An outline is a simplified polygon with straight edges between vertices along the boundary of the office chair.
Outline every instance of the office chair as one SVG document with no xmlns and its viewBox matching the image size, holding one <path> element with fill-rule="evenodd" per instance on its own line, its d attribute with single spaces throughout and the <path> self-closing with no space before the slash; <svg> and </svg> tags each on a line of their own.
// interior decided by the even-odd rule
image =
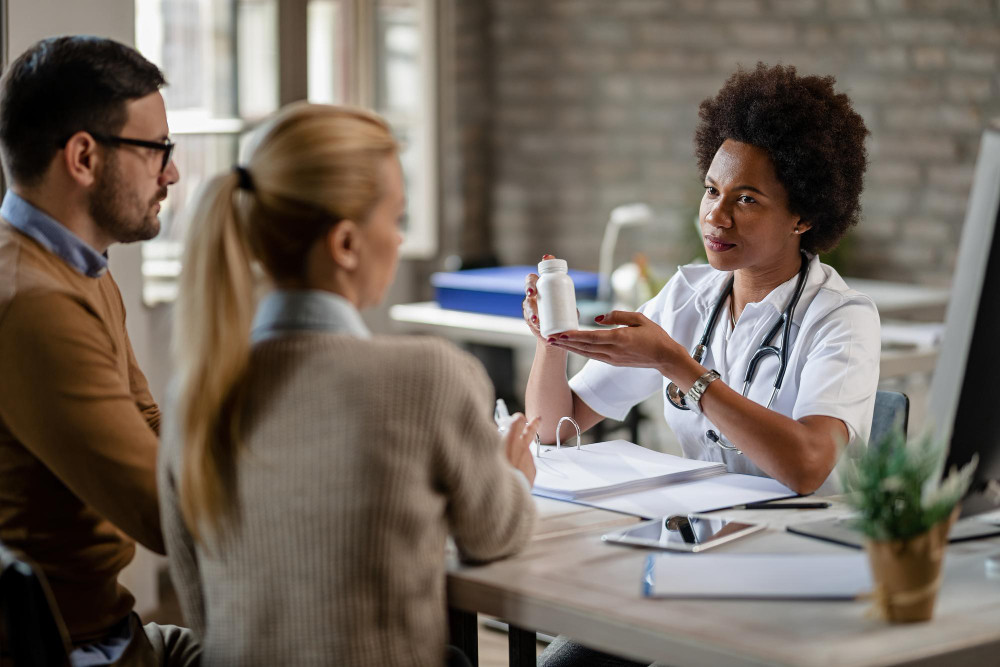
<svg viewBox="0 0 1000 667">
<path fill-rule="evenodd" d="M 4 646 L 0 646 L 0 655 L 12 659 L 14 667 L 68 667 L 70 646 L 68 635 L 43 575 L 27 562 L 0 542 L 0 616 L 3 622 Z"/>
<path fill-rule="evenodd" d="M 878 444 L 892 429 L 897 423 L 901 428 L 904 439 L 907 433 L 910 402 L 908 397 L 905 393 L 893 391 L 886 391 L 878 390 L 876 396 L 874 411 L 869 440 L 872 445 Z"/>
</svg>

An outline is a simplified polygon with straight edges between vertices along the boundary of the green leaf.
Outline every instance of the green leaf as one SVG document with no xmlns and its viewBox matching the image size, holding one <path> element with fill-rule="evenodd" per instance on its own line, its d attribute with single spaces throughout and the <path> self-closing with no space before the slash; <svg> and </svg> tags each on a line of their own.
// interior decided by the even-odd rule
<svg viewBox="0 0 1000 667">
<path fill-rule="evenodd" d="M 861 456 L 847 461 L 842 469 L 841 480 L 849 503 L 859 514 L 855 524 L 862 533 L 874 540 L 908 539 L 926 531 L 939 522 L 947 518 L 968 489 L 978 462 L 977 456 L 959 470 L 953 468 L 943 482 L 938 475 L 948 448 L 926 434 L 915 442 L 908 442 L 898 425 L 880 441 L 869 445 Z"/>
</svg>

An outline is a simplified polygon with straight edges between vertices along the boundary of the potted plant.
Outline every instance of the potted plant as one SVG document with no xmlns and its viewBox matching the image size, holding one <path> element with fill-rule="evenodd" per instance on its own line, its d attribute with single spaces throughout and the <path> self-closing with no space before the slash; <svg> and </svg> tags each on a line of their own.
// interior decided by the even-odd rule
<svg viewBox="0 0 1000 667">
<path fill-rule="evenodd" d="M 876 610 L 891 623 L 930 620 L 940 582 L 941 568 L 949 531 L 959 512 L 959 502 L 967 490 L 978 461 L 976 456 L 960 470 L 952 469 L 942 482 L 940 473 L 947 447 L 927 436 L 909 444 L 900 429 L 894 429 L 881 441 L 870 445 L 861 457 L 848 461 L 843 470 L 842 479 L 848 502 L 859 514 L 855 525 L 867 537 L 866 546 L 875 586 L 874 595 Z"/>
</svg>

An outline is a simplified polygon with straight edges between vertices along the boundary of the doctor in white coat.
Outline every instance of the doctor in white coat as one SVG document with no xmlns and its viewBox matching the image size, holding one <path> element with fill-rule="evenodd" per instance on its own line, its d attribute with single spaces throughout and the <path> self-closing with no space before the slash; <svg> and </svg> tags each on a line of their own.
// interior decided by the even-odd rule
<svg viewBox="0 0 1000 667">
<path fill-rule="evenodd" d="M 635 312 L 615 311 L 596 318 L 599 323 L 620 326 L 596 331 L 571 331 L 543 340 L 537 326 L 535 275 L 528 277 L 523 316 L 538 338 L 526 399 L 528 418 L 540 416 L 542 442 L 553 442 L 558 419 L 569 414 L 586 430 L 606 417 L 622 419 L 631 407 L 658 390 L 669 393 L 663 413 L 688 458 L 723 461 L 731 471 L 772 477 L 799 493 L 835 491 L 833 470 L 844 445 L 868 440 L 878 379 L 880 340 L 878 312 L 870 298 L 853 290 L 816 254 L 831 249 L 859 218 L 867 129 L 845 95 L 834 93 L 832 77 L 798 76 L 794 67 L 758 67 L 734 74 L 716 96 L 702 102 L 695 146 L 705 190 L 700 209 L 700 227 L 709 264 L 683 266 L 661 292 Z M 580 372 L 567 382 L 566 354 L 569 350 L 591 359 Z M 752 357 L 765 345 L 781 351 L 761 358 L 746 393 L 743 381 Z M 700 360 L 690 352 L 703 337 L 707 343 Z M 777 323 L 785 312 L 791 317 L 786 337 Z M 785 363 L 779 390 L 772 396 L 781 358 Z"/>
</svg>

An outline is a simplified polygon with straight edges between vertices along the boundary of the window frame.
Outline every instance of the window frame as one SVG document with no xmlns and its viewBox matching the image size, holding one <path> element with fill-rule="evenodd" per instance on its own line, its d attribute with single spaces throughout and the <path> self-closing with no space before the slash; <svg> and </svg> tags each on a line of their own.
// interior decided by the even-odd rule
<svg viewBox="0 0 1000 667">
<path fill-rule="evenodd" d="M 438 114 L 438 66 L 439 60 L 437 32 L 438 0 L 414 0 L 418 14 L 418 31 L 420 35 L 424 63 L 421 69 L 421 89 L 426 93 L 421 96 L 420 126 L 418 130 L 422 144 L 425 148 L 421 157 L 421 210 L 416 211 L 408 204 L 409 224 L 399 253 L 403 259 L 431 259 L 438 250 L 439 175 Z M 369 0 L 341 0 L 352 5 L 351 15 L 355 18 L 353 47 L 355 63 L 350 80 L 347 103 L 375 110 L 376 70 L 376 3 Z M 309 0 L 292 0 L 303 4 L 303 13 Z M 307 70 L 304 66 L 301 71 L 306 75 Z"/>
<path fill-rule="evenodd" d="M 439 242 L 439 172 L 438 65 L 439 61 L 437 21 L 439 7 L 438 0 L 415 0 L 421 47 L 421 105 L 417 130 L 423 149 L 420 159 L 420 207 L 408 206 L 408 222 L 399 256 L 404 259 L 430 259 L 437 253 Z M 278 107 L 308 98 L 308 0 L 277 0 Z M 376 84 L 376 4 L 370 0 L 339 0 L 347 6 L 352 20 L 350 50 L 352 62 L 347 67 L 348 77 L 345 104 L 374 109 Z M 262 119 L 233 117 L 199 118 L 181 111 L 167 111 L 171 135 L 183 142 L 185 136 L 241 136 L 255 127 Z M 163 260 L 164 248 L 160 251 L 144 252 L 142 271 L 144 301 L 149 306 L 172 302 L 176 296 L 176 285 L 182 262 Z M 143 244 L 168 243 L 154 239 Z"/>
</svg>

